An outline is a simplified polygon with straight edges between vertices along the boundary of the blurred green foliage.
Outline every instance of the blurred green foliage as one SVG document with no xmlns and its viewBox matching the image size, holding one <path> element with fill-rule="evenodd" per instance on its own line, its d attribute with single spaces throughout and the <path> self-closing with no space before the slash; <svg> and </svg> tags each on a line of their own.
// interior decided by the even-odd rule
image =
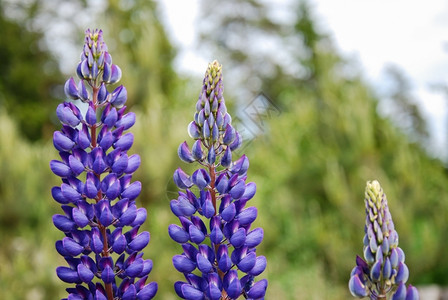
<svg viewBox="0 0 448 300">
<path fill-rule="evenodd" d="M 308 55 L 297 55 L 291 50 L 292 63 L 306 71 L 296 75 L 266 57 L 255 59 L 251 55 L 221 55 L 222 51 L 232 54 L 229 47 L 220 48 L 225 38 L 221 36 L 213 50 L 224 65 L 224 84 L 239 86 L 229 74 L 233 67 L 248 65 L 249 75 L 259 78 L 259 90 L 263 90 L 281 110 L 281 115 L 263 115 L 263 130 L 246 142 L 244 152 L 250 160 L 249 180 L 257 183 L 257 193 L 251 204 L 259 208 L 259 216 L 255 225 L 264 227 L 265 239 L 258 251 L 268 258 L 268 267 L 264 274 L 269 281 L 267 299 L 345 299 L 349 298 L 347 282 L 357 254 L 361 255 L 364 218 L 364 188 L 366 180 L 379 179 L 388 197 L 390 208 L 411 273 L 410 282 L 417 285 L 428 283 L 448 284 L 448 258 L 444 255 L 448 246 L 448 198 L 447 171 L 440 161 L 429 156 L 390 120 L 377 115 L 378 99 L 359 73 L 342 71 L 352 66 L 334 51 L 328 38 L 318 33 L 308 6 L 296 6 L 298 18 L 289 29 L 266 19 L 251 24 L 261 32 L 275 28 L 284 34 L 285 41 L 300 36 L 300 49 Z M 177 157 L 177 146 L 185 140 L 190 141 L 186 128 L 193 116 L 195 102 L 201 87 L 201 78 L 180 79 L 173 62 L 176 51 L 169 43 L 153 2 L 140 1 L 110 2 L 102 24 L 114 61 L 123 69 L 123 83 L 129 91 L 130 110 L 137 112 L 137 123 L 131 130 L 135 135 L 135 143 L 131 151 L 141 156 L 142 164 L 134 179 L 143 182 L 143 191 L 137 202 L 148 209 L 148 220 L 143 227 L 151 232 L 151 241 L 144 255 L 155 262 L 149 279 L 158 281 L 160 286 L 157 299 L 176 299 L 172 286 L 181 277 L 171 264 L 171 257 L 182 250 L 167 235 L 168 224 L 178 222 L 169 209 L 169 200 L 176 196 L 176 188 L 171 178 L 177 166 L 187 167 Z M 55 240 L 62 238 L 61 233 L 53 227 L 51 216 L 61 210 L 51 197 L 50 188 L 60 182 L 49 170 L 48 162 L 58 157 L 49 139 L 30 142 L 20 129 L 20 119 L 14 114 L 0 110 L 0 299 L 57 299 L 65 296 L 65 285 L 56 278 L 54 268 L 64 263 L 54 249 Z M 227 89 L 225 95 L 228 103 L 232 103 L 233 116 L 239 115 L 252 99 L 240 100 L 239 95 L 254 95 L 256 90 L 240 91 Z M 274 65 L 271 75 L 258 68 L 260 59 Z M 257 1 L 247 1 L 260 11 L 267 9 Z M 45 109 L 54 111 L 56 104 L 46 104 Z M 11 86 L 1 77 L 0 86 Z M 22 109 L 28 108 L 26 102 L 19 102 Z M 238 22 L 248 25 L 243 18 L 236 18 Z M 257 86 L 241 83 L 240 88 Z M 132 33 L 129 43 L 122 39 Z M 221 34 L 245 33 L 237 30 Z M 46 118 L 55 118 L 52 111 Z M 216 17 L 215 26 L 221 25 Z M 18 97 L 12 92 L 8 97 Z M 128 33 L 120 34 L 120 28 Z"/>
<path fill-rule="evenodd" d="M 2 28 L 2 37 L 0 43 L 0 110 L 7 110 L 14 118 L 24 136 L 33 141 L 40 139 L 46 132 L 46 137 L 50 136 L 50 132 L 53 128 L 49 116 L 53 107 L 58 101 L 54 91 L 56 86 L 60 83 L 61 74 L 58 67 L 58 63 L 48 50 L 42 49 L 40 43 L 44 34 L 34 30 L 29 30 L 30 25 L 23 21 L 36 15 L 36 4 L 22 10 L 26 16 L 21 20 L 8 18 L 3 11 L 4 4 L 0 1 L 0 28 Z"/>
</svg>

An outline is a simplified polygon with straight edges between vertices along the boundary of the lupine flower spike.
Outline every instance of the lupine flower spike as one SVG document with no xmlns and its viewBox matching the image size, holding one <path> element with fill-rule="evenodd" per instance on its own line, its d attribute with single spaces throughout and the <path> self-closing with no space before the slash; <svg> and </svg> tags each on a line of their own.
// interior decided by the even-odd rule
<svg viewBox="0 0 448 300">
<path fill-rule="evenodd" d="M 406 282 L 410 273 L 405 263 L 405 255 L 402 249 L 398 245 L 398 235 L 395 230 L 385 194 L 382 189 L 378 181 L 367 182 L 365 194 L 366 220 L 363 253 L 364 251 L 364 260 L 357 255 L 356 264 L 351 273 L 349 283 L 349 287 L 351 294 L 355 297 L 361 298 L 368 297 L 373 300 L 386 299 L 389 294 L 389 299 L 396 300 L 419 300 L 418 290 L 410 284 L 406 289 Z"/>
<path fill-rule="evenodd" d="M 241 137 L 231 124 L 231 118 L 227 111 L 223 95 L 222 66 L 215 61 L 208 66 L 197 103 L 194 119 L 188 126 L 189 135 L 195 140 L 191 148 L 184 142 L 178 147 L 178 154 L 181 160 L 188 163 L 196 162 L 203 167 L 198 169 L 190 176 L 178 167 L 174 174 L 174 181 L 181 190 L 177 199 L 171 200 L 171 210 L 180 219 L 180 225 L 171 224 L 168 229 L 170 237 L 182 246 L 183 254 L 173 256 L 173 266 L 185 276 L 185 281 L 177 281 L 174 286 L 177 295 L 184 299 L 194 300 L 209 299 L 213 300 L 237 299 L 241 296 L 247 299 L 264 299 L 266 289 L 268 283 L 266 279 L 255 282 L 255 277 L 263 272 L 267 264 L 265 256 L 256 256 L 256 248 L 263 240 L 263 230 L 259 228 L 252 229 L 251 225 L 257 217 L 257 209 L 253 207 L 246 207 L 247 202 L 254 197 L 256 189 L 255 183 L 246 183 L 249 160 L 245 155 L 232 162 L 232 154 L 242 143 Z"/>
<path fill-rule="evenodd" d="M 65 94 L 73 100 L 80 100 L 86 104 L 85 114 L 71 102 L 66 102 L 58 106 L 56 112 L 63 129 L 54 133 L 53 142 L 62 159 L 50 161 L 51 170 L 62 179 L 62 184 L 52 189 L 52 197 L 62 205 L 63 214 L 53 215 L 54 225 L 65 234 L 64 238 L 56 242 L 56 248 L 59 254 L 63 256 L 69 266 L 61 266 L 56 269 L 57 275 L 62 281 L 75 285 L 67 289 L 69 296 L 65 299 L 112 300 L 152 299 L 157 291 L 157 282 L 145 283 L 153 266 L 151 259 L 144 259 L 142 250 L 149 244 L 150 234 L 145 231 L 138 233 L 140 227 L 147 217 L 145 208 L 137 208 L 135 201 L 141 190 L 141 183 L 137 181 L 132 182 L 132 175 L 140 165 L 140 157 L 136 154 L 128 156 L 127 152 L 132 146 L 134 137 L 132 133 L 125 133 L 135 122 L 135 114 L 131 112 L 125 114 L 127 94 L 125 87 L 119 86 L 112 92 L 107 91 L 107 86 L 118 82 L 121 77 L 121 69 L 113 64 L 100 30 L 86 30 L 85 42 L 77 72 L 79 79 L 78 85 L 72 77 L 65 84 Z"/>
</svg>

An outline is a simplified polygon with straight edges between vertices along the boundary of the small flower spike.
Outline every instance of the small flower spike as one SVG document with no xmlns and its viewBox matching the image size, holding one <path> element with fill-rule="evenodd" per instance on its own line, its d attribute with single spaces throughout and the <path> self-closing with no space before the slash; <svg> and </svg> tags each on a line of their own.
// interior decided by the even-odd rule
<svg viewBox="0 0 448 300">
<path fill-rule="evenodd" d="M 52 216 L 54 225 L 65 234 L 64 238 L 56 242 L 56 250 L 67 261 L 67 266 L 61 266 L 56 269 L 57 276 L 63 281 L 75 285 L 67 289 L 69 299 L 102 300 L 114 300 L 151 299 L 155 296 L 158 287 L 156 282 L 146 283 L 153 264 L 150 259 L 144 259 L 142 250 L 146 247 L 150 239 L 149 233 L 145 231 L 139 233 L 139 229 L 148 216 L 145 208 L 137 208 L 135 201 L 141 190 L 141 183 L 137 181 L 132 182 L 132 175 L 140 165 L 140 156 L 127 154 L 134 140 L 133 134 L 124 132 L 135 124 L 135 114 L 131 112 L 127 113 L 125 104 L 127 96 L 126 89 L 121 85 L 110 93 L 107 89 L 108 85 L 118 82 L 121 77 L 121 69 L 114 64 L 105 44 L 101 30 L 87 30 L 85 34 L 85 42 L 77 72 L 79 79 L 78 85 L 72 77 L 66 83 L 64 89 L 68 98 L 86 103 L 86 108 L 84 113 L 72 102 L 64 102 L 57 107 L 56 114 L 62 124 L 62 129 L 54 133 L 53 141 L 61 159 L 50 161 L 50 167 L 54 174 L 61 177 L 62 184 L 52 188 L 52 196 L 62 207 L 63 213 Z"/>
<path fill-rule="evenodd" d="M 386 197 L 378 181 L 367 182 L 365 194 L 366 220 L 363 252 L 364 258 L 357 256 L 356 260 L 356 264 L 351 273 L 349 283 L 349 290 L 354 297 L 361 298 L 368 297 L 373 300 L 380 299 L 386 299 L 387 295 L 391 295 L 391 300 L 418 300 L 419 298 L 417 289 L 410 285 L 407 289 L 405 284 L 409 276 L 409 270 L 405 263 L 405 255 L 402 249 L 398 245 L 398 235 L 395 229 L 389 209 Z"/>
<path fill-rule="evenodd" d="M 183 299 L 195 300 L 206 299 L 212 300 L 237 299 L 241 297 L 248 299 L 264 299 L 268 283 L 266 279 L 255 282 L 255 278 L 265 270 L 267 262 L 265 256 L 257 256 L 256 248 L 263 240 L 263 229 L 250 227 L 257 217 L 257 210 L 254 206 L 246 207 L 247 202 L 254 197 L 256 190 L 255 182 L 246 183 L 249 160 L 245 155 L 236 160 L 232 161 L 233 152 L 241 145 L 241 137 L 231 124 L 231 118 L 227 111 L 223 95 L 222 66 L 215 61 L 208 66 L 197 103 L 194 119 L 188 126 L 189 135 L 195 140 L 191 149 L 185 141 L 178 147 L 178 155 L 181 160 L 188 163 L 197 162 L 201 167 L 189 175 L 179 168 L 174 173 L 174 181 L 180 190 L 178 198 L 170 201 L 171 210 L 179 219 L 181 225 L 171 224 L 168 229 L 170 237 L 182 246 L 183 252 L 173 257 L 173 265 L 180 272 L 184 274 L 185 280 L 176 282 L 174 286 L 177 295 Z"/>
</svg>

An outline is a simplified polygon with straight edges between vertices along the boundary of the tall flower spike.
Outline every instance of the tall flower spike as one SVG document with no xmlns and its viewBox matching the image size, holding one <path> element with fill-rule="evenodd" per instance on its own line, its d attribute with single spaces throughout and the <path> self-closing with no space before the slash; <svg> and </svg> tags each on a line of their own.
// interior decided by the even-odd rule
<svg viewBox="0 0 448 300">
<path fill-rule="evenodd" d="M 50 169 L 62 179 L 62 184 L 52 189 L 53 199 L 62 204 L 63 214 L 58 214 L 53 217 L 54 225 L 65 234 L 64 238 L 56 243 L 57 252 L 67 261 L 68 266 L 61 266 L 56 269 L 57 275 L 62 281 L 77 285 L 67 289 L 69 294 L 67 299 L 105 299 L 109 300 L 126 299 L 152 299 L 155 295 L 158 287 L 156 282 L 146 283 L 148 276 L 152 269 L 152 260 L 143 258 L 142 250 L 149 243 L 150 235 L 145 231 L 138 233 L 140 227 L 147 217 L 145 208 L 137 208 L 135 201 L 141 189 L 140 181 L 131 182 L 132 175 L 141 163 L 138 155 L 126 155 L 133 142 L 133 133 L 123 133 L 135 123 L 135 113 L 125 113 L 126 90 L 122 85 L 112 93 L 108 92 L 106 86 L 117 82 L 121 76 L 121 71 L 118 66 L 112 64 L 112 59 L 107 50 L 101 30 L 86 30 L 85 42 L 77 72 L 80 80 L 78 85 L 72 77 L 67 82 L 64 89 L 67 96 L 73 100 L 80 99 L 89 105 L 84 114 L 71 102 L 60 104 L 57 109 L 57 115 L 62 124 L 62 129 L 54 134 L 54 144 L 62 159 L 50 161 Z"/>
<path fill-rule="evenodd" d="M 232 152 L 241 145 L 241 138 L 231 124 L 231 118 L 227 111 L 223 95 L 222 66 L 215 61 L 208 66 L 196 106 L 194 120 L 188 125 L 188 132 L 195 141 L 191 149 L 186 142 L 181 143 L 178 149 L 178 154 L 181 160 L 188 163 L 197 162 L 201 167 L 190 176 L 179 167 L 175 172 L 173 178 L 180 191 L 177 199 L 173 199 L 170 204 L 172 211 L 179 219 L 180 225 L 171 224 L 168 229 L 170 237 L 176 242 L 182 245 L 183 253 L 173 257 L 173 266 L 185 276 L 185 281 L 177 281 L 174 286 L 177 295 L 184 299 L 208 299 L 212 300 L 227 299 L 236 299 L 242 296 L 249 299 L 264 299 L 268 283 L 265 278 L 255 283 L 255 277 L 265 270 L 267 262 L 265 256 L 256 256 L 256 248 L 263 240 L 263 230 L 260 228 L 250 229 L 257 216 L 257 209 L 253 207 L 246 207 L 246 203 L 254 196 L 256 188 L 255 183 L 246 183 L 249 160 L 245 155 L 232 163 Z"/>
<path fill-rule="evenodd" d="M 356 260 L 356 264 L 351 273 L 349 283 L 349 290 L 354 297 L 361 298 L 368 297 L 374 300 L 387 299 L 387 295 L 392 294 L 389 299 L 398 300 L 414 299 L 419 300 L 417 288 L 410 286 L 407 290 L 405 285 L 409 275 L 408 269 L 404 262 L 405 258 L 403 250 L 398 247 L 398 235 L 395 229 L 389 209 L 386 197 L 378 181 L 367 182 L 365 193 L 366 220 L 363 252 L 364 258 L 357 256 Z"/>
</svg>

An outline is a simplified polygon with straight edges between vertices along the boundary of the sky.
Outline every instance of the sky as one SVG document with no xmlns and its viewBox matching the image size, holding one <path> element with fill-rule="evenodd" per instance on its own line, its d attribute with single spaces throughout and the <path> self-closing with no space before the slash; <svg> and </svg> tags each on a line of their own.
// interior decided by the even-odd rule
<svg viewBox="0 0 448 300">
<path fill-rule="evenodd" d="M 331 35 L 336 47 L 343 56 L 355 61 L 360 65 L 367 80 L 375 90 L 381 91 L 387 84 L 384 72 L 385 66 L 392 64 L 403 70 L 413 86 L 412 94 L 418 99 L 424 116 L 427 120 L 433 141 L 428 145 L 429 152 L 440 157 L 448 154 L 444 149 L 447 142 L 447 128 L 448 101 L 440 90 L 433 88 L 439 84 L 448 84 L 448 1 L 442 0 L 411 1 L 403 0 L 310 0 L 317 19 L 320 30 Z M 159 0 L 161 11 L 165 18 L 169 34 L 174 42 L 181 50 L 176 62 L 181 71 L 201 75 L 207 64 L 207 60 L 197 54 L 195 29 L 196 25 L 195 21 L 199 10 L 199 0 L 184 1 L 180 0 Z"/>
</svg>

